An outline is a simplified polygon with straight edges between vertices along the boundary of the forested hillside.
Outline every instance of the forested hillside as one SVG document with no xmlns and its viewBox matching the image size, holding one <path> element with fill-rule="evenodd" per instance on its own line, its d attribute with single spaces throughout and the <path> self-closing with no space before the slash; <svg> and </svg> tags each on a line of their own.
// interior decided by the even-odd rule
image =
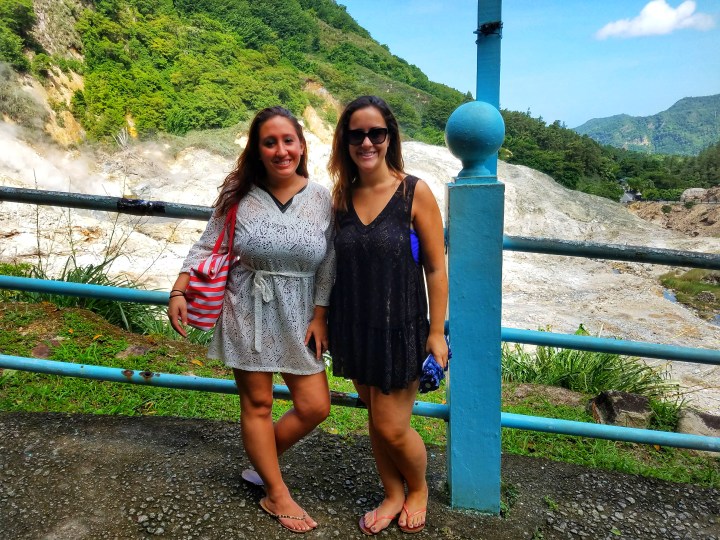
<svg viewBox="0 0 720 540">
<path fill-rule="evenodd" d="M 452 111 L 473 96 L 432 81 L 415 66 L 392 54 L 332 0 L 51 0 L 0 0 L 0 115 L 15 123 L 51 131 L 50 126 L 77 125 L 78 138 L 64 144 L 80 144 L 82 140 L 111 142 L 124 133 L 142 140 L 168 134 L 181 137 L 191 132 L 224 128 L 241 130 L 255 111 L 280 102 L 300 116 L 311 105 L 329 125 L 335 124 L 339 106 L 362 94 L 379 94 L 394 108 L 406 137 L 442 146 L 445 124 Z M 720 145 L 713 145 L 697 157 L 644 155 L 605 146 L 556 122 L 549 126 L 527 113 L 503 111 L 507 137 L 499 157 L 544 171 L 568 187 L 618 200 L 623 190 L 620 181 L 650 198 L 676 199 L 686 187 L 708 187 L 720 184 Z M 27 91 L 29 86 L 44 88 L 46 95 L 42 104 Z"/>
<path fill-rule="evenodd" d="M 598 142 L 616 147 L 648 153 L 696 155 L 710 145 L 720 141 L 720 94 L 710 96 L 683 98 L 665 111 L 646 117 L 635 117 L 623 114 L 606 118 L 593 119 L 574 129 L 580 134 L 589 136 Z"/>
<path fill-rule="evenodd" d="M 501 155 L 508 162 L 526 165 L 546 173 L 567 187 L 617 200 L 625 189 L 641 192 L 645 199 L 668 200 L 678 200 L 685 189 L 692 187 L 707 188 L 720 185 L 720 142 L 712 145 L 697 156 L 653 155 L 601 145 L 587 136 L 581 136 L 557 121 L 548 126 L 541 118 L 532 118 L 530 114 L 503 110 L 506 127 L 506 136 Z"/>
<path fill-rule="evenodd" d="M 0 56 L 19 70 L 31 70 L 41 78 L 49 66 L 82 71 L 85 79 L 84 89 L 74 94 L 70 108 L 91 139 L 108 138 L 129 124 L 143 138 L 162 131 L 181 135 L 191 130 L 227 127 L 248 119 L 255 110 L 280 102 L 298 114 L 310 103 L 322 108 L 322 100 L 307 88 L 315 82 L 342 102 L 364 93 L 381 93 L 394 108 L 408 137 L 442 144 L 444 123 L 449 113 L 470 96 L 429 80 L 416 66 L 410 65 L 373 40 L 345 11 L 332 0 L 98 0 L 85 7 L 54 14 L 54 18 L 65 16 L 81 37 L 77 48 L 84 61 L 80 66 L 64 51 L 49 56 L 32 38 L 31 30 L 36 20 L 30 0 L 0 0 L 0 19 L 7 23 L 0 34 L 10 40 L 0 46 Z M 31 63 L 22 52 L 22 48 L 35 49 Z M 326 119 L 333 122 L 336 111 L 325 109 Z"/>
</svg>

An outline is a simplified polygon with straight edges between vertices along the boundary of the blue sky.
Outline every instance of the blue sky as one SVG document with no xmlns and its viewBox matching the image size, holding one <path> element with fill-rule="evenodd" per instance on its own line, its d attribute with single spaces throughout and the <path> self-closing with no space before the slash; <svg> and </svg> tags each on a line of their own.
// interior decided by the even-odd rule
<svg viewBox="0 0 720 540">
<path fill-rule="evenodd" d="M 666 109 L 683 97 L 720 94 L 720 0 L 504 0 L 502 10 L 503 27 L 500 107 L 541 116 L 547 123 L 560 119 L 569 127 L 575 127 L 590 119 L 624 113 L 636 116 L 651 115 Z M 419 67 L 433 80 L 474 95 L 476 52 L 474 31 L 477 25 L 477 0 L 337 0 L 378 42 L 388 45 L 392 53 Z"/>
</svg>

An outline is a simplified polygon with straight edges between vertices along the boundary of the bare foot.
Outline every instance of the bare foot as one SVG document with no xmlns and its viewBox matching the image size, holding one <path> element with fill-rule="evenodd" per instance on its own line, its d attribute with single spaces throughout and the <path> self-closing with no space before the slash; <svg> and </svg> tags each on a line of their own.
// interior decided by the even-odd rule
<svg viewBox="0 0 720 540">
<path fill-rule="evenodd" d="M 274 499 L 269 496 L 264 497 L 260 502 L 261 508 L 277 519 L 282 526 L 291 530 L 301 532 L 306 532 L 317 527 L 317 522 L 310 517 L 289 495 Z"/>
<path fill-rule="evenodd" d="M 376 534 L 387 528 L 398 515 L 402 507 L 402 502 L 386 499 L 376 508 L 366 513 L 361 519 L 359 525 L 362 532 L 366 534 Z"/>
<path fill-rule="evenodd" d="M 418 532 L 424 528 L 426 520 L 426 515 L 428 496 L 427 486 L 422 491 L 409 492 L 403 505 L 398 522 L 399 527 L 406 532 Z"/>
</svg>

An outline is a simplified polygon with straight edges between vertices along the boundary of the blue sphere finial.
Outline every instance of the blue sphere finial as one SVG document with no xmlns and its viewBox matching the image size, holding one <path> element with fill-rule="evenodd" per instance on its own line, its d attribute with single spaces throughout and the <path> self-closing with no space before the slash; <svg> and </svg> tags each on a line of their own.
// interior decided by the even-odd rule
<svg viewBox="0 0 720 540">
<path fill-rule="evenodd" d="M 445 142 L 451 153 L 462 161 L 463 167 L 457 178 L 494 176 L 485 165 L 485 161 L 499 150 L 503 142 L 505 134 L 505 128 L 503 119 L 497 108 L 488 103 L 480 101 L 472 101 L 461 105 L 449 117 L 445 130 Z"/>
</svg>

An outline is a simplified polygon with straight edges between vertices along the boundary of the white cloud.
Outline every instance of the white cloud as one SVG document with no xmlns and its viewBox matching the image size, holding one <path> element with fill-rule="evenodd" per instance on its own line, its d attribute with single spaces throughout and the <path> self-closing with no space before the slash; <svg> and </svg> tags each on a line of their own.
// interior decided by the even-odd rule
<svg viewBox="0 0 720 540">
<path fill-rule="evenodd" d="M 690 0 L 683 1 L 677 8 L 673 8 L 664 0 L 652 0 L 645 5 L 638 16 L 631 19 L 623 19 L 608 23 L 595 34 L 596 39 L 605 39 L 609 37 L 632 37 L 669 34 L 676 30 L 685 29 L 708 30 L 714 26 L 715 22 L 712 16 L 704 13 L 695 13 L 697 2 Z"/>
</svg>

